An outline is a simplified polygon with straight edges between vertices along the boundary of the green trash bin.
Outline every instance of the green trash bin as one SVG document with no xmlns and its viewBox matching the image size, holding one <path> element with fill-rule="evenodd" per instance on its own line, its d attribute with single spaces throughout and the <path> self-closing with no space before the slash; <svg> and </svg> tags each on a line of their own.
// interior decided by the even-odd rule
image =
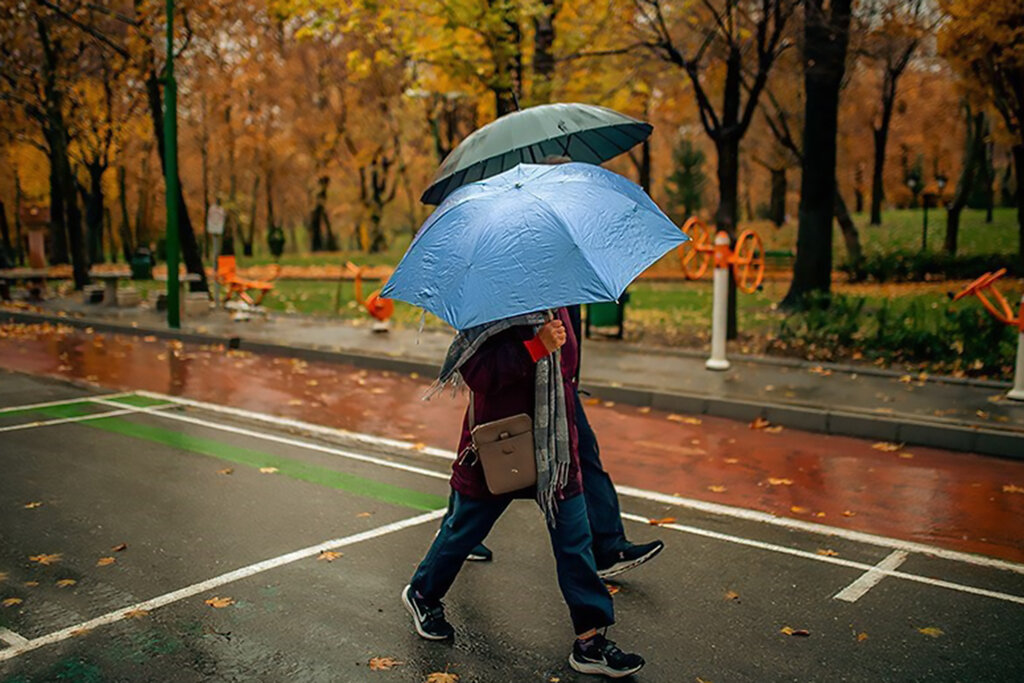
<svg viewBox="0 0 1024 683">
<path fill-rule="evenodd" d="M 629 293 L 625 291 L 618 302 L 605 302 L 586 304 L 585 335 L 589 339 L 592 335 L 592 327 L 599 327 L 603 328 L 616 327 L 616 333 L 606 335 L 616 339 L 622 339 L 624 335 L 624 314 L 625 306 L 629 299 Z"/>
<path fill-rule="evenodd" d="M 133 280 L 152 280 L 152 256 L 149 250 L 144 248 L 136 251 L 129 262 Z"/>
</svg>

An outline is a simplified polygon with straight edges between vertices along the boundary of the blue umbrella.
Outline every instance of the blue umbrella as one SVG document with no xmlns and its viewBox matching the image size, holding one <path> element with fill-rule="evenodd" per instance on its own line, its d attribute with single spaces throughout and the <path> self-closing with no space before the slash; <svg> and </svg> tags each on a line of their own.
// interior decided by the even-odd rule
<svg viewBox="0 0 1024 683">
<path fill-rule="evenodd" d="M 575 304 L 617 300 L 630 282 L 665 253 L 687 239 L 638 185 L 612 172 L 584 162 L 555 165 L 523 164 L 486 180 L 467 185 L 452 193 L 425 222 L 380 294 L 425 308 L 459 330 L 514 315 Z"/>
</svg>

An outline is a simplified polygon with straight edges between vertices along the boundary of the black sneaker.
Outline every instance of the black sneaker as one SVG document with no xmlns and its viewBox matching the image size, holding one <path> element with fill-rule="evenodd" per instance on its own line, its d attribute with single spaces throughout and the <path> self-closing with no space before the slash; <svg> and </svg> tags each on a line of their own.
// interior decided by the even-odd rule
<svg viewBox="0 0 1024 683">
<path fill-rule="evenodd" d="M 600 578 L 605 579 L 618 575 L 637 567 L 655 557 L 664 547 L 664 543 L 659 540 L 644 544 L 630 544 L 624 549 L 609 558 L 602 558 L 598 560 L 597 573 Z"/>
<path fill-rule="evenodd" d="M 417 632 L 422 638 L 430 640 L 444 640 L 454 637 L 454 630 L 450 623 L 445 619 L 443 605 L 439 602 L 434 605 L 430 605 L 424 600 L 416 596 L 408 584 L 403 591 L 401 596 L 403 603 L 413 618 L 414 626 Z"/>
<path fill-rule="evenodd" d="M 488 562 L 493 560 L 493 552 L 483 544 L 481 543 L 474 548 L 467 557 L 468 561 Z"/>
<path fill-rule="evenodd" d="M 611 641 L 600 634 L 598 634 L 585 641 L 576 640 L 569 661 L 571 668 L 580 673 L 602 675 L 612 678 L 621 678 L 634 674 L 644 666 L 645 662 L 641 655 L 630 653 L 624 653 Z"/>
</svg>

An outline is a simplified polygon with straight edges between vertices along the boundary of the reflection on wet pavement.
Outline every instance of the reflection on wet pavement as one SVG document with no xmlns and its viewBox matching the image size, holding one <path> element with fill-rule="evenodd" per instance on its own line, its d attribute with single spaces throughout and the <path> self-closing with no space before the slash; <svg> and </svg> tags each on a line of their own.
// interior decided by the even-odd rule
<svg viewBox="0 0 1024 683">
<path fill-rule="evenodd" d="M 720 418 L 685 416 L 605 402 L 595 397 L 587 401 L 587 411 L 600 440 L 602 460 L 617 483 L 841 527 L 1024 562 L 1024 463 L 929 448 L 910 447 L 878 451 L 870 441 L 773 428 L 752 429 L 748 424 Z M 0 368 L 83 381 L 114 390 L 150 390 L 453 450 L 466 398 L 444 394 L 428 402 L 420 400 L 431 378 L 228 350 L 220 346 L 196 346 L 146 337 L 100 334 L 54 325 L 0 325 Z"/>
</svg>

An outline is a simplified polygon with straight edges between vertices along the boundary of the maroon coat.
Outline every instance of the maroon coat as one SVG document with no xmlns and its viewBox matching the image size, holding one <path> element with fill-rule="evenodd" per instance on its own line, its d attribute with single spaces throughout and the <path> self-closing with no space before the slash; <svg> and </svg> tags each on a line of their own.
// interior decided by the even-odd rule
<svg viewBox="0 0 1024 683">
<path fill-rule="evenodd" d="M 476 425 L 522 413 L 534 416 L 536 366 L 523 342 L 534 337 L 532 326 L 518 326 L 506 330 L 487 340 L 470 359 L 463 364 L 460 371 L 464 380 L 473 393 Z M 571 457 L 568 482 L 558 496 L 560 500 L 582 493 L 582 486 L 578 450 L 578 436 L 575 421 L 575 379 L 578 362 L 578 344 L 567 312 L 564 308 L 558 310 L 558 316 L 565 326 L 567 339 L 561 350 L 561 371 L 565 395 Z M 458 457 L 453 465 L 451 485 L 459 493 L 472 498 L 497 498 L 487 488 L 482 469 L 477 458 L 471 455 L 465 458 Z M 471 444 L 467 407 L 457 453 L 463 454 Z M 535 497 L 535 486 L 505 496 L 522 498 Z"/>
</svg>

